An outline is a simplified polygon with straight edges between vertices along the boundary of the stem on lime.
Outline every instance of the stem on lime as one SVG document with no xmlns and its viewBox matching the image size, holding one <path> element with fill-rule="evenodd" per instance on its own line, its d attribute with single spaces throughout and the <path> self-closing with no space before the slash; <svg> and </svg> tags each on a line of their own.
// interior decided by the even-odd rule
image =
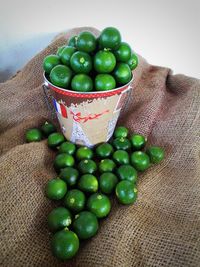
<svg viewBox="0 0 200 267">
<path fill-rule="evenodd" d="M 80 59 L 80 63 L 84 63 L 85 61 L 84 57 L 81 57 Z"/>
</svg>

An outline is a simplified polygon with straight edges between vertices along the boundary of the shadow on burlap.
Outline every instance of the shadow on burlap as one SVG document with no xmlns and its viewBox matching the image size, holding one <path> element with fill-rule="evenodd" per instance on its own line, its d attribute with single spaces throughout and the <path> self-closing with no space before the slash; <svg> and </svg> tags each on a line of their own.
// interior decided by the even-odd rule
<svg viewBox="0 0 200 267">
<path fill-rule="evenodd" d="M 45 56 L 56 51 L 58 46 L 66 43 L 66 39 L 83 28 L 71 30 L 57 39 L 28 63 L 23 70 L 10 80 L 0 85 L 0 145 L 1 155 L 0 159 L 1 181 L 0 197 L 1 201 L 0 212 L 1 216 L 0 253 L 0 265 L 4 267 L 33 266 L 49 267 L 62 266 L 98 267 L 165 266 L 179 267 L 188 266 L 200 266 L 200 173 L 199 154 L 200 142 L 199 138 L 200 126 L 200 81 L 183 75 L 173 75 L 169 69 L 149 65 L 143 58 L 139 57 L 139 66 L 135 72 L 134 88 L 132 100 L 121 119 L 121 123 L 130 128 L 131 132 L 135 131 L 147 135 L 150 143 L 164 146 L 166 153 L 166 159 L 159 165 L 153 167 L 140 176 L 138 185 L 139 195 L 136 205 L 123 207 L 114 202 L 112 211 L 108 218 L 102 221 L 98 235 L 83 244 L 76 258 L 64 264 L 57 261 L 51 254 L 49 247 L 49 234 L 46 222 L 47 215 L 55 204 L 44 198 L 44 187 L 47 181 L 56 175 L 51 165 L 56 154 L 48 149 L 46 142 L 25 144 L 24 133 L 30 127 L 35 127 L 39 126 L 50 117 L 46 107 L 41 86 L 43 81 L 41 64 Z M 88 28 L 97 34 L 97 30 Z"/>
</svg>

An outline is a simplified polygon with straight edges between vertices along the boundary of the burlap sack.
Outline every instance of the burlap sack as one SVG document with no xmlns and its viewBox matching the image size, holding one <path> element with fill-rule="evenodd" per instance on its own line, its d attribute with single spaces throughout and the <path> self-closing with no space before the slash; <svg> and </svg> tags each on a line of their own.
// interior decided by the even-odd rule
<svg viewBox="0 0 200 267">
<path fill-rule="evenodd" d="M 137 204 L 129 206 L 121 206 L 114 202 L 111 213 L 108 218 L 102 221 L 98 235 L 91 240 L 84 243 L 75 259 L 64 264 L 57 261 L 51 254 L 49 247 L 49 234 L 46 222 L 47 215 L 54 205 L 44 197 L 44 187 L 47 181 L 56 175 L 52 167 L 52 162 L 55 155 L 47 146 L 46 141 L 35 143 L 25 144 L 24 133 L 30 127 L 40 126 L 49 116 L 44 100 L 42 89 L 42 61 L 45 56 L 56 51 L 57 46 L 64 44 L 68 37 L 83 29 L 75 29 L 68 32 L 64 37 L 60 37 L 28 63 L 23 70 L 10 80 L 0 85 L 1 134 L 0 138 L 1 155 L 0 159 L 1 181 L 0 197 L 1 201 L 0 212 L 1 216 L 0 253 L 0 265 L 4 267 L 33 266 L 50 267 L 61 266 L 102 267 L 159 266 L 181 266 L 200 266 L 200 175 L 199 152 L 200 144 L 199 139 L 200 121 L 199 117 L 200 91 L 200 81 L 183 75 L 173 75 L 169 69 L 149 65 L 143 58 L 139 57 L 139 66 L 135 72 L 134 91 L 132 101 L 127 111 L 121 119 L 121 123 L 134 131 L 147 135 L 150 143 L 163 146 L 166 151 L 166 159 L 159 165 L 153 167 L 140 176 L 138 185 L 139 195 Z M 89 29 L 96 33 L 96 29 Z"/>
</svg>

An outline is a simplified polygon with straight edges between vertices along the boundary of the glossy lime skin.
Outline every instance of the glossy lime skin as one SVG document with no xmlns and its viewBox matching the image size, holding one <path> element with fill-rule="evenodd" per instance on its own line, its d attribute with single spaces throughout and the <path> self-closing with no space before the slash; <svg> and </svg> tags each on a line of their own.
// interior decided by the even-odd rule
<svg viewBox="0 0 200 267">
<path fill-rule="evenodd" d="M 58 152 L 61 153 L 66 153 L 70 155 L 74 155 L 74 154 L 76 150 L 76 145 L 68 141 L 66 141 L 62 143 L 59 148 Z"/>
<path fill-rule="evenodd" d="M 111 209 L 111 203 L 109 199 L 106 195 L 99 193 L 95 193 L 90 196 L 87 202 L 87 206 L 88 210 L 95 214 L 97 218 L 102 218 L 106 217 L 109 213 Z"/>
<path fill-rule="evenodd" d="M 119 138 L 120 137 L 116 138 L 113 140 L 113 147 L 114 145 L 115 149 L 120 150 L 129 150 L 131 148 L 131 144 L 129 140 L 126 138 L 121 137 Z"/>
<path fill-rule="evenodd" d="M 60 178 L 66 182 L 68 186 L 74 186 L 77 182 L 79 175 L 79 173 L 77 169 L 71 167 L 67 167 L 62 169 L 61 170 L 59 174 L 59 178 Z"/>
<path fill-rule="evenodd" d="M 66 46 L 67 45 L 62 45 L 64 46 L 58 47 L 56 54 L 57 55 L 59 56 L 59 59 L 63 50 Z"/>
<path fill-rule="evenodd" d="M 146 152 L 150 158 L 151 163 L 155 163 L 153 164 L 161 162 L 164 158 L 164 149 L 160 147 L 156 146 L 150 146 L 147 150 Z"/>
<path fill-rule="evenodd" d="M 61 153 L 57 155 L 54 161 L 54 166 L 56 170 L 59 170 L 66 167 L 72 167 L 74 165 L 75 161 L 73 157 L 73 156 L 70 155 L 66 153 Z"/>
<path fill-rule="evenodd" d="M 67 208 L 73 212 L 79 212 L 84 209 L 86 200 L 86 198 L 83 192 L 77 189 L 73 189 L 69 191 L 68 191 L 64 199 L 64 204 Z"/>
<path fill-rule="evenodd" d="M 58 55 L 49 55 L 45 57 L 43 61 L 43 67 L 44 71 L 48 74 L 50 74 L 51 70 L 56 66 L 60 64 L 60 60 Z"/>
<path fill-rule="evenodd" d="M 118 128 L 117 126 L 114 132 L 114 137 L 117 138 L 126 138 L 127 137 L 129 132 L 127 128 L 122 126 L 118 126 Z"/>
<path fill-rule="evenodd" d="M 98 228 L 99 228 L 99 224 L 96 216 L 92 213 L 88 211 L 83 211 L 81 212 L 75 216 L 75 219 L 73 223 L 73 229 L 79 238 L 84 240 L 92 237 L 97 234 Z"/>
<path fill-rule="evenodd" d="M 106 172 L 102 174 L 99 179 L 99 185 L 101 192 L 106 194 L 110 194 L 114 191 L 115 187 L 118 182 L 118 179 L 116 175 L 110 172 Z"/>
<path fill-rule="evenodd" d="M 91 174 L 95 173 L 97 169 L 97 165 L 96 164 L 93 160 L 87 159 L 89 160 L 85 159 L 87 160 L 83 160 L 79 162 L 78 167 L 79 171 L 83 174 Z"/>
<path fill-rule="evenodd" d="M 106 27 L 101 33 L 99 37 L 99 43 L 102 48 L 104 48 L 117 49 L 119 46 L 121 42 L 121 36 L 120 31 L 113 27 Z"/>
<path fill-rule="evenodd" d="M 70 38 L 68 42 L 68 46 L 76 47 L 77 41 L 78 36 L 74 36 Z"/>
<path fill-rule="evenodd" d="M 79 180 L 78 184 L 78 188 L 82 191 L 88 193 L 93 193 L 97 192 L 98 188 L 98 181 L 96 177 L 94 175 L 90 174 L 84 174 L 86 175 L 82 175 Z"/>
<path fill-rule="evenodd" d="M 130 138 L 130 139 L 132 146 L 133 150 L 141 150 L 145 145 L 147 141 L 147 140 L 143 135 L 137 134 L 133 134 Z"/>
<path fill-rule="evenodd" d="M 116 61 L 115 57 L 113 53 L 109 51 L 103 51 L 101 50 L 95 54 L 94 59 L 94 69 L 99 73 L 109 73 L 113 71 L 116 65 Z"/>
<path fill-rule="evenodd" d="M 110 157 L 113 153 L 114 150 L 111 144 L 107 143 L 103 143 L 99 145 L 98 145 L 96 149 L 96 155 L 100 158 L 106 158 Z"/>
<path fill-rule="evenodd" d="M 118 150 L 113 153 L 113 158 L 115 162 L 119 165 L 129 164 L 129 155 L 126 151 L 122 150 Z"/>
<path fill-rule="evenodd" d="M 93 151 L 89 148 L 85 146 L 78 148 L 76 153 L 76 157 L 78 160 L 91 159 L 93 158 Z"/>
<path fill-rule="evenodd" d="M 41 130 L 43 134 L 47 137 L 51 134 L 55 132 L 56 132 L 56 128 L 52 123 L 46 122 L 41 126 Z"/>
<path fill-rule="evenodd" d="M 57 65 L 51 70 L 50 75 L 50 80 L 53 85 L 63 88 L 68 88 L 69 85 L 72 77 L 72 73 L 71 69 L 67 66 L 61 65 Z"/>
<path fill-rule="evenodd" d="M 116 172 L 118 177 L 121 179 L 119 180 L 127 180 L 133 183 L 136 183 L 138 176 L 136 169 L 130 165 L 123 165 L 119 167 Z"/>
<path fill-rule="evenodd" d="M 45 190 L 46 196 L 50 199 L 55 200 L 59 200 L 63 198 L 67 192 L 67 185 L 63 180 L 59 179 L 51 179 L 47 184 Z"/>
<path fill-rule="evenodd" d="M 71 82 L 71 86 L 72 90 L 80 92 L 89 92 L 93 90 L 93 82 L 90 76 L 86 74 L 78 74 L 74 76 Z"/>
<path fill-rule="evenodd" d="M 124 85 L 130 82 L 132 78 L 132 73 L 130 68 L 128 64 L 124 63 L 118 63 L 115 68 L 113 72 L 113 75 L 116 81 L 119 85 Z"/>
<path fill-rule="evenodd" d="M 54 208 L 49 214 L 47 218 L 48 226 L 49 228 L 52 232 L 57 231 L 69 226 L 72 222 L 72 218 L 71 214 L 69 210 L 63 207 L 56 207 L 58 208 Z"/>
<path fill-rule="evenodd" d="M 66 46 L 62 51 L 60 54 L 60 58 L 61 62 L 65 65 L 70 66 L 70 59 L 72 55 L 73 55 L 76 50 L 77 49 L 71 46 Z"/>
<path fill-rule="evenodd" d="M 100 173 L 107 172 L 113 172 L 116 166 L 115 162 L 113 160 L 109 159 L 104 159 L 100 161 L 99 165 L 99 169 Z"/>
<path fill-rule="evenodd" d="M 136 151 L 131 154 L 131 162 L 134 168 L 138 171 L 144 171 L 150 167 L 150 159 L 148 155 L 144 152 L 140 151 Z"/>
<path fill-rule="evenodd" d="M 92 68 L 92 60 L 89 54 L 88 54 L 84 52 L 78 51 L 74 53 L 70 59 L 70 65 L 72 69 L 75 73 L 82 73 L 86 74 L 90 72 Z"/>
<path fill-rule="evenodd" d="M 65 136 L 64 138 L 63 134 L 59 133 L 55 132 L 57 133 L 53 133 L 48 136 L 48 146 L 51 148 L 55 148 L 62 144 L 65 140 Z"/>
<path fill-rule="evenodd" d="M 108 74 L 98 74 L 95 78 L 95 89 L 98 91 L 106 91 L 111 90 L 115 88 L 116 88 L 116 82 L 112 75 Z"/>
<path fill-rule="evenodd" d="M 131 48 L 128 43 L 124 42 L 121 42 L 121 43 L 118 49 L 114 51 L 114 55 L 115 55 L 117 61 L 123 62 L 127 62 L 131 57 Z"/>
<path fill-rule="evenodd" d="M 138 56 L 137 58 L 136 54 L 132 53 L 131 57 L 127 62 L 127 63 L 132 71 L 133 70 L 138 66 Z"/>
<path fill-rule="evenodd" d="M 26 131 L 26 133 L 25 137 L 27 142 L 37 142 L 41 141 L 42 137 L 42 134 L 40 130 L 36 128 L 32 128 L 34 129 L 30 129 Z"/>
<path fill-rule="evenodd" d="M 124 181 L 119 182 L 116 187 L 116 190 L 115 190 L 118 201 L 122 204 L 127 205 L 131 204 L 135 202 L 137 198 L 137 190 L 132 182 L 126 180 L 122 180 Z"/>
<path fill-rule="evenodd" d="M 88 53 L 93 52 L 96 48 L 96 39 L 94 35 L 90 32 L 86 31 L 80 33 L 77 39 L 77 49 L 80 51 L 86 52 Z"/>
<path fill-rule="evenodd" d="M 74 232 L 67 230 L 62 230 L 60 231 L 55 233 L 51 241 L 51 249 L 54 256 L 60 260 L 66 260 L 70 259 L 75 256 L 78 251 L 79 247 L 79 240 L 77 236 Z"/>
</svg>

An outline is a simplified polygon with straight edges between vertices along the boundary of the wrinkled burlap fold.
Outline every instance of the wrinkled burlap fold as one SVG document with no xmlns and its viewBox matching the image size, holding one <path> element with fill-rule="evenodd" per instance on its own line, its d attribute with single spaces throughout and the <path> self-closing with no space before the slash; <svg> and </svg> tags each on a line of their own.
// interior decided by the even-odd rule
<svg viewBox="0 0 200 267">
<path fill-rule="evenodd" d="M 48 148 L 45 140 L 41 142 L 26 144 L 24 138 L 24 133 L 28 128 L 40 126 L 43 122 L 50 118 L 44 99 L 42 88 L 42 61 L 45 56 L 56 51 L 57 47 L 66 43 L 66 39 L 84 29 L 88 29 L 98 34 L 97 30 L 90 28 L 77 28 L 69 31 L 57 39 L 28 63 L 17 75 L 7 82 L 0 84 L 0 180 L 0 212 L 1 216 L 0 229 L 0 266 L 7 267 L 30 266 L 53 267 L 58 266 L 103 267 L 160 266 L 185 267 L 200 266 L 200 171 L 199 156 L 200 142 L 199 138 L 200 128 L 200 81 L 183 75 L 172 75 L 170 69 L 149 65 L 143 58 L 139 57 L 139 67 L 134 71 L 133 96 L 129 105 L 119 122 L 133 131 L 145 134 L 149 139 L 149 144 L 155 144 L 165 147 L 166 157 L 162 163 L 151 168 L 140 176 L 138 186 L 139 195 L 136 204 L 128 206 L 121 206 L 114 201 L 111 213 L 108 218 L 102 221 L 98 235 L 83 244 L 76 258 L 66 263 L 60 263 L 51 254 L 49 246 L 49 234 L 46 221 L 47 215 L 55 204 L 44 197 L 44 188 L 47 181 L 55 176 L 52 164 L 55 154 Z"/>
</svg>

